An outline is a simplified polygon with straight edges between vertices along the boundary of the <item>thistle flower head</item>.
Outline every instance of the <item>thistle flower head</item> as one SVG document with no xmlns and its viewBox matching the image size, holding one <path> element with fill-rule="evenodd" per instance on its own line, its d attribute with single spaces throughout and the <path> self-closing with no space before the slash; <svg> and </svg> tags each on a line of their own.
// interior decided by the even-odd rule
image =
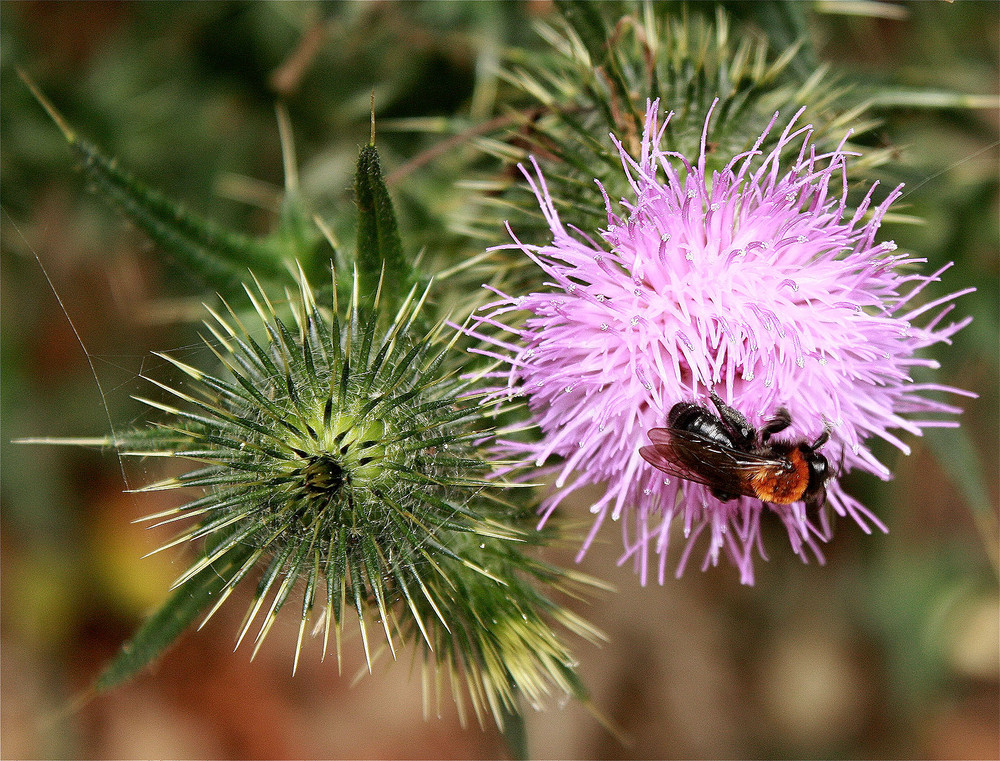
<svg viewBox="0 0 1000 761">
<path fill-rule="evenodd" d="M 301 595 L 296 665 L 307 628 L 322 634 L 324 655 L 334 631 L 339 662 L 342 624 L 347 616 L 357 617 L 368 663 L 387 648 L 395 658 L 398 639 L 423 648 L 424 672 L 440 697 L 442 679 L 448 679 L 463 719 L 466 693 L 478 718 L 517 711 L 517 692 L 538 703 L 551 691 L 582 697 L 569 650 L 550 625 L 553 620 L 591 639 L 600 636 L 588 624 L 551 601 L 535 584 L 572 588 L 585 577 L 560 571 L 525 554 L 524 547 L 535 540 L 531 512 L 503 500 L 504 481 L 493 478 L 484 443 L 490 439 L 490 423 L 468 385 L 449 368 L 450 344 L 441 325 L 427 332 L 417 326 L 422 301 L 412 291 L 388 326 L 382 327 L 376 306 L 371 316 L 358 309 L 358 292 L 342 323 L 337 308 L 323 309 L 301 273 L 299 291 L 278 304 L 247 288 L 258 325 L 247 325 L 236 311 L 213 315 L 208 343 L 226 372 L 221 378 L 164 356 L 189 379 L 185 389 L 158 384 L 180 403 L 147 402 L 170 417 L 163 425 L 119 437 L 114 443 L 127 454 L 179 457 L 201 464 L 195 471 L 149 486 L 146 490 L 198 487 L 205 493 L 179 508 L 150 517 L 157 522 L 192 521 L 167 547 L 205 538 L 205 554 L 175 583 L 181 593 L 215 584 L 206 621 L 247 575 L 260 575 L 237 645 L 253 630 L 257 651 L 285 602 Z M 369 628 L 377 618 L 386 644 L 373 648 Z"/>
<path fill-rule="evenodd" d="M 911 380 L 911 368 L 936 364 L 916 356 L 919 349 L 947 340 L 970 320 L 941 325 L 959 292 L 917 307 L 914 298 L 941 274 L 920 275 L 913 266 L 923 261 L 876 240 L 877 230 L 899 187 L 876 204 L 874 185 L 853 211 L 848 208 L 846 170 L 849 153 L 842 147 L 823 154 L 811 142 L 811 127 L 798 125 L 801 112 L 788 122 L 768 153 L 759 149 L 776 125 L 778 114 L 752 149 L 732 157 L 720 170 L 707 169 L 709 110 L 698 155 L 684 156 L 662 147 L 668 117 L 661 122 L 656 101 L 648 105 L 640 150 L 635 158 L 614 137 L 632 193 L 617 213 L 606 193 L 607 229 L 591 235 L 563 225 L 537 164 L 527 176 L 553 236 L 549 245 L 512 244 L 544 271 L 545 287 L 527 294 L 502 294 L 481 314 L 478 334 L 493 346 L 482 351 L 501 360 L 495 398 L 525 395 L 542 436 L 538 441 L 501 442 L 508 451 L 554 468 L 556 489 L 543 506 L 543 522 L 569 493 L 589 483 L 607 483 L 606 493 L 590 508 L 597 516 L 581 556 L 606 518 L 623 518 L 624 561 L 632 560 L 645 583 L 651 553 L 658 555 L 658 579 L 663 582 L 672 522 L 680 520 L 686 542 L 676 569 L 679 576 L 701 535 L 708 537 L 704 566 L 715 565 L 723 553 L 738 567 L 743 583 L 753 583 L 753 550 L 764 553 L 759 530 L 763 512 L 773 512 L 785 524 L 792 549 L 805 559 L 809 551 L 823 561 L 819 543 L 831 535 L 826 516 L 807 511 L 801 501 L 783 506 L 745 497 L 721 502 L 706 486 L 666 475 L 639 456 L 650 429 L 664 426 L 670 408 L 679 401 L 706 403 L 712 388 L 756 427 L 784 406 L 793 424 L 779 438 L 813 441 L 828 427 L 831 435 L 822 452 L 838 472 L 859 469 L 888 479 L 890 471 L 872 455 L 868 442 L 877 436 L 908 452 L 897 431 L 919 434 L 923 427 L 956 423 L 922 418 L 925 413 L 958 413 L 958 408 L 926 397 L 925 392 L 958 390 Z M 838 514 L 850 516 L 866 531 L 885 528 L 876 516 L 842 490 L 835 477 L 828 483 L 828 502 Z M 798 158 L 784 167 L 780 157 L 796 145 Z M 511 332 L 513 342 L 494 329 Z"/>
</svg>

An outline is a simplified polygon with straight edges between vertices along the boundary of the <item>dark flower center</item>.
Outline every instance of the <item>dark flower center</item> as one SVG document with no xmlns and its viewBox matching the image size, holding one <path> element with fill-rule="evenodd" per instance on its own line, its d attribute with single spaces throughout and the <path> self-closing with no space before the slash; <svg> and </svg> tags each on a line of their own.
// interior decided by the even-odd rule
<svg viewBox="0 0 1000 761">
<path fill-rule="evenodd" d="M 320 454 L 309 457 L 307 463 L 301 470 L 302 483 L 307 493 L 315 495 L 327 496 L 332 498 L 337 496 L 343 487 L 345 480 L 345 471 L 335 458 L 328 454 Z"/>
</svg>

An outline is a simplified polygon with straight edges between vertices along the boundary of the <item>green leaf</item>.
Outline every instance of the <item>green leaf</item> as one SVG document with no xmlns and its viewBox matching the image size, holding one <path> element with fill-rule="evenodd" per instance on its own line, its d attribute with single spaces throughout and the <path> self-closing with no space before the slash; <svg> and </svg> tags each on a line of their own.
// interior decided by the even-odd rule
<svg viewBox="0 0 1000 761">
<path fill-rule="evenodd" d="M 358 207 L 358 225 L 356 258 L 359 290 L 363 300 L 371 301 L 382 282 L 381 301 L 386 313 L 394 313 L 409 291 L 415 279 L 415 275 L 409 263 L 403 258 L 402 245 L 390 196 L 382 176 L 378 153 L 374 145 L 370 144 L 362 149 L 358 159 L 355 184 L 356 200 Z"/>
<path fill-rule="evenodd" d="M 116 159 L 107 156 L 97 147 L 79 137 L 30 79 L 22 73 L 22 78 L 33 94 L 61 130 L 89 183 L 101 196 L 151 237 L 154 242 L 194 275 L 222 293 L 238 290 L 250 271 L 265 280 L 290 280 L 286 262 L 295 258 L 299 251 L 295 240 L 286 240 L 280 236 L 264 240 L 257 240 L 226 229 L 210 220 L 192 212 L 147 185 L 122 168 Z"/>
<path fill-rule="evenodd" d="M 84 173 L 101 195 L 151 237 L 156 244 L 174 257 L 177 262 L 214 288 L 227 292 L 236 288 L 247 278 L 248 270 L 265 279 L 285 278 L 286 272 L 279 249 L 225 229 L 211 221 L 189 211 L 120 168 L 116 160 L 108 158 L 94 146 L 78 138 L 70 145 Z"/>
<path fill-rule="evenodd" d="M 95 685 L 96 692 L 103 693 L 129 680 L 159 657 L 226 586 L 254 552 L 254 548 L 248 544 L 238 543 L 221 558 L 204 569 L 178 588 L 166 603 L 142 625 L 98 678 Z"/>
</svg>

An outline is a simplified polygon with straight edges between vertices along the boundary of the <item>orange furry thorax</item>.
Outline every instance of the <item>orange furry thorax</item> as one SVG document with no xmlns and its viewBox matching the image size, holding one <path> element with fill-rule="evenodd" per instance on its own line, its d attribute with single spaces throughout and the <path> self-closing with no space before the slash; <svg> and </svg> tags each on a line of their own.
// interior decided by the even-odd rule
<svg viewBox="0 0 1000 761">
<path fill-rule="evenodd" d="M 799 447 L 790 451 L 785 461 L 772 467 L 763 468 L 751 477 L 751 485 L 757 497 L 763 501 L 779 504 L 789 504 L 800 500 L 809 484 L 809 467 Z"/>
</svg>

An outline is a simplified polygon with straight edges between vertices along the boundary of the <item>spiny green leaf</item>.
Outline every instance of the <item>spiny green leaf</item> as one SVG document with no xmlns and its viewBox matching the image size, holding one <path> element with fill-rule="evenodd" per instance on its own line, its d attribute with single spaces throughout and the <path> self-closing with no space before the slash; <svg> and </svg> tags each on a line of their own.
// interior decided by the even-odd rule
<svg viewBox="0 0 1000 761">
<path fill-rule="evenodd" d="M 177 262 L 205 281 L 209 285 L 226 293 L 238 288 L 250 269 L 267 278 L 285 278 L 287 274 L 278 248 L 227 230 L 213 222 L 190 211 L 148 186 L 120 167 L 117 161 L 106 156 L 90 143 L 76 138 L 70 146 L 84 173 L 97 192 L 152 238 L 155 243 L 175 258 Z"/>
<path fill-rule="evenodd" d="M 251 545 L 237 544 L 221 558 L 203 570 L 177 589 L 166 603 L 142 625 L 98 678 L 94 689 L 99 693 L 105 692 L 127 681 L 159 657 L 226 586 L 229 581 L 254 551 Z"/>
<path fill-rule="evenodd" d="M 372 143 L 362 149 L 358 159 L 355 183 L 356 200 L 359 210 L 356 259 L 360 292 L 367 299 L 372 299 L 382 281 L 381 305 L 387 315 L 394 313 L 415 281 L 415 275 L 410 264 L 404 258 L 394 210 L 382 174 L 377 150 Z"/>
<path fill-rule="evenodd" d="M 85 177 L 96 192 L 144 232 L 180 265 L 211 287 L 223 293 L 238 290 L 250 270 L 265 280 L 290 281 L 288 263 L 300 259 L 307 274 L 315 272 L 319 239 L 309 228 L 309 219 L 297 196 L 289 196 L 283 205 L 281 222 L 276 233 L 269 238 L 255 239 L 230 230 L 192 211 L 142 182 L 96 146 L 81 138 L 31 80 L 22 72 L 22 79 L 62 132 Z"/>
</svg>

